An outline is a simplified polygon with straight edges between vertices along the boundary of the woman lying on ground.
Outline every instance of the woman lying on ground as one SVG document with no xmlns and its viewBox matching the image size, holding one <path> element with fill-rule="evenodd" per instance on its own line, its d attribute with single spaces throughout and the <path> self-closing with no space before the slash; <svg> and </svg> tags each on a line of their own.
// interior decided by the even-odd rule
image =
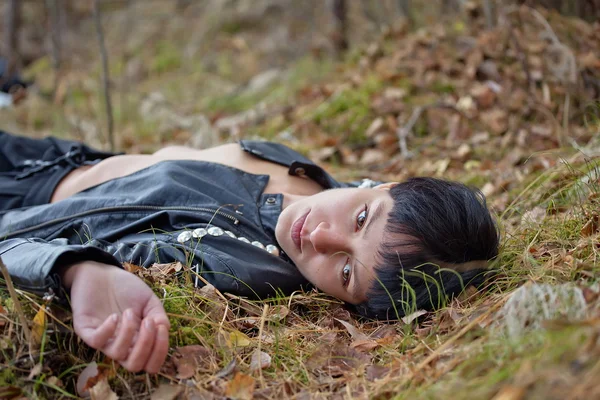
<svg viewBox="0 0 600 400">
<path fill-rule="evenodd" d="M 370 181 L 357 185 L 337 182 L 325 171 L 295 151 L 276 143 L 245 141 L 204 150 L 170 146 L 151 155 L 116 155 L 100 152 L 79 143 L 50 138 L 38 140 L 14 136 L 0 131 L 0 254 L 17 287 L 40 294 L 51 293 L 63 298 L 69 290 L 75 332 L 90 346 L 100 350 L 132 371 L 158 372 L 168 352 L 169 321 L 159 299 L 141 279 L 121 268 L 122 261 L 144 266 L 179 261 L 191 270 L 196 287 L 206 281 L 223 291 L 257 299 L 313 286 L 347 303 L 359 313 L 370 318 L 395 319 L 417 309 L 435 309 L 470 284 L 481 284 L 488 260 L 498 255 L 498 233 L 481 194 L 461 184 L 429 178 L 414 178 L 402 183 L 387 183 L 368 188 Z"/>
</svg>

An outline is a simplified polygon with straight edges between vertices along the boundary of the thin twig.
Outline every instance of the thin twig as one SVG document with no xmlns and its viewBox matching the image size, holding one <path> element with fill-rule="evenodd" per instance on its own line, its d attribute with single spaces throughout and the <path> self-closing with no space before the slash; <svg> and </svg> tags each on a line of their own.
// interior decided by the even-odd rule
<svg viewBox="0 0 600 400">
<path fill-rule="evenodd" d="M 5 280 L 7 289 L 13 302 L 16 312 L 21 322 L 25 336 L 30 347 L 32 343 L 32 336 L 28 326 L 27 320 L 22 309 L 21 304 L 19 300 L 13 285 L 12 280 L 8 271 L 0 256 L 0 269 Z"/>
<path fill-rule="evenodd" d="M 437 102 L 435 103 L 423 106 L 417 106 L 413 111 L 409 119 L 403 126 L 400 120 L 400 115 L 398 118 L 399 127 L 397 129 L 397 134 L 401 155 L 405 158 L 410 158 L 412 155 L 407 146 L 407 139 L 423 112 L 429 109 L 440 108 L 447 109 L 455 112 L 464 118 L 468 117 L 461 111 L 451 104 Z"/>
<path fill-rule="evenodd" d="M 101 21 L 99 5 L 99 0 L 94 0 L 93 5 L 93 14 L 95 22 L 97 37 L 101 55 L 103 75 L 102 79 L 103 83 L 104 94 L 107 117 L 108 133 L 108 137 L 111 151 L 115 151 L 115 144 L 113 122 L 113 115 L 111 98 L 110 94 L 109 73 L 109 66 L 103 31 Z"/>
<path fill-rule="evenodd" d="M 417 106 L 413 111 L 408 121 L 405 125 L 400 125 L 397 132 L 401 154 L 404 158 L 410 158 L 411 154 L 408 149 L 407 144 L 407 138 L 412 131 L 416 123 L 425 109 L 423 106 Z M 398 119 L 401 117 L 399 115 Z"/>
</svg>

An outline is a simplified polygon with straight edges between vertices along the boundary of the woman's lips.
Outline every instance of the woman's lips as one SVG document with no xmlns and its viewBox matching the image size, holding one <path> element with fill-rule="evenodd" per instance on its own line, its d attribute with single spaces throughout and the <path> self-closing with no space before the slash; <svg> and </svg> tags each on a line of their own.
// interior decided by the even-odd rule
<svg viewBox="0 0 600 400">
<path fill-rule="evenodd" d="M 293 224 L 291 228 L 291 237 L 299 252 L 302 252 L 301 239 L 301 235 L 304 224 L 310 211 L 310 209 L 308 212 L 296 220 Z"/>
</svg>

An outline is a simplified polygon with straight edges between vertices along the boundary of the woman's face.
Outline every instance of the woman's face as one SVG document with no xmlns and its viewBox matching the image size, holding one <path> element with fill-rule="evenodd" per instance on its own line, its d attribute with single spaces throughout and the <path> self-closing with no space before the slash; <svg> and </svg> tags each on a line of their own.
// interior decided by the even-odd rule
<svg viewBox="0 0 600 400">
<path fill-rule="evenodd" d="M 374 269 L 378 249 L 383 238 L 387 217 L 393 206 L 393 200 L 389 193 L 391 183 L 378 186 L 372 189 L 359 189 L 349 188 L 328 190 L 292 203 L 282 211 L 276 227 L 276 237 L 279 244 L 306 279 L 322 291 L 351 304 L 358 304 L 366 300 L 366 294 L 375 276 Z"/>
</svg>

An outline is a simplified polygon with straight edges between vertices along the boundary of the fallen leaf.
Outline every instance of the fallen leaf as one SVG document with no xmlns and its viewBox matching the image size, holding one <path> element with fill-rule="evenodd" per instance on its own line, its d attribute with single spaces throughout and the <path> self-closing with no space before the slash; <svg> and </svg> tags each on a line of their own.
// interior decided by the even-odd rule
<svg viewBox="0 0 600 400">
<path fill-rule="evenodd" d="M 89 388 L 95 385 L 102 375 L 97 363 L 93 361 L 84 368 L 79 375 L 76 386 L 77 392 L 81 397 L 87 397 L 89 394 Z"/>
<path fill-rule="evenodd" d="M 331 331 L 333 332 L 328 332 L 322 335 L 319 339 L 320 342 L 323 343 L 333 344 L 337 340 L 338 336 L 337 332 Z"/>
<path fill-rule="evenodd" d="M 172 360 L 177 370 L 177 379 L 188 379 L 195 375 L 196 371 L 199 369 L 209 369 L 214 360 L 214 354 L 208 349 L 199 345 L 188 345 L 190 346 L 177 347 L 172 357 Z"/>
<path fill-rule="evenodd" d="M 143 268 L 137 265 L 126 262 L 123 262 L 122 264 L 125 270 L 131 273 L 136 273 L 142 270 L 143 270 Z"/>
<path fill-rule="evenodd" d="M 201 294 L 205 297 L 209 298 L 213 298 L 218 297 L 216 288 L 211 284 L 207 283 L 198 290 L 200 294 Z"/>
<path fill-rule="evenodd" d="M 508 128 L 508 114 L 504 109 L 495 108 L 488 111 L 481 113 L 480 117 L 483 122 L 488 126 L 493 133 L 497 134 L 501 134 L 505 132 Z"/>
<path fill-rule="evenodd" d="M 13 399 L 17 398 L 22 395 L 22 389 L 18 387 L 14 386 L 3 386 L 1 387 L 0 388 L 0 399 Z"/>
<path fill-rule="evenodd" d="M 40 344 L 46 327 L 46 318 L 45 305 L 42 305 L 39 310 L 36 314 L 33 319 L 32 336 L 33 341 L 37 344 Z"/>
<path fill-rule="evenodd" d="M 163 275 L 169 275 L 180 271 L 184 268 L 181 262 L 174 262 L 172 263 L 168 263 L 162 264 L 156 263 L 151 266 L 148 270 L 153 273 L 157 273 Z"/>
<path fill-rule="evenodd" d="M 370 337 L 374 339 L 380 339 L 397 336 L 397 332 L 395 327 L 392 325 L 380 325 L 375 331 L 371 333 Z"/>
<path fill-rule="evenodd" d="M 383 130 L 385 123 L 384 124 L 384 119 L 381 117 L 379 117 L 372 121 L 372 122 L 367 129 L 365 133 L 365 134 L 367 138 L 371 138 Z"/>
<path fill-rule="evenodd" d="M 384 152 L 378 149 L 366 149 L 363 153 L 360 159 L 359 164 L 364 165 L 370 165 L 374 164 L 381 163 L 386 159 Z"/>
<path fill-rule="evenodd" d="M 251 371 L 254 371 L 267 368 L 271 366 L 271 356 L 265 352 L 257 350 L 254 351 L 251 357 L 250 368 Z"/>
<path fill-rule="evenodd" d="M 367 352 L 372 350 L 380 346 L 379 342 L 374 340 L 368 339 L 364 340 L 356 340 L 351 343 L 350 347 L 358 351 L 363 352 Z"/>
<path fill-rule="evenodd" d="M 388 367 L 376 365 L 369 365 L 366 369 L 366 376 L 367 380 L 371 381 L 371 382 L 376 380 L 381 379 L 388 374 L 392 370 Z"/>
<path fill-rule="evenodd" d="M 360 352 L 354 349 L 349 346 L 337 343 L 333 345 L 327 344 L 318 347 L 306 361 L 306 367 L 310 370 L 317 372 L 321 372 L 332 377 L 338 377 L 351 372 L 371 361 L 371 356 L 366 353 Z"/>
<path fill-rule="evenodd" d="M 237 330 L 234 330 L 229 333 L 229 339 L 231 344 L 235 347 L 246 347 L 250 345 L 251 344 L 251 340 L 248 336 L 241 332 Z"/>
<path fill-rule="evenodd" d="M 289 309 L 285 306 L 281 305 L 277 306 L 274 306 L 270 309 L 267 317 L 269 321 L 275 322 L 279 322 L 286 318 L 289 313 Z"/>
<path fill-rule="evenodd" d="M 166 384 L 162 383 L 151 395 L 151 400 L 173 400 L 186 388 L 183 386 Z"/>
<path fill-rule="evenodd" d="M 226 397 L 237 400 L 252 400 L 255 387 L 255 380 L 251 376 L 238 372 L 233 378 L 232 380 L 228 382 L 225 392 Z"/>
<path fill-rule="evenodd" d="M 217 378 L 223 378 L 229 375 L 235 371 L 237 367 L 237 362 L 235 358 L 234 358 L 222 369 L 214 376 Z"/>
<path fill-rule="evenodd" d="M 471 89 L 470 94 L 475 100 L 480 110 L 481 109 L 486 109 L 492 106 L 496 98 L 496 94 L 494 90 L 490 86 L 486 84 L 477 84 Z"/>
<path fill-rule="evenodd" d="M 591 236 L 597 232 L 598 232 L 599 226 L 599 219 L 598 215 L 594 215 L 591 219 L 588 220 L 581 230 L 581 235 L 585 237 Z"/>
<path fill-rule="evenodd" d="M 38 363 L 30 370 L 29 376 L 28 374 L 28 379 L 32 379 L 37 376 L 42 372 L 42 364 Z"/>
<path fill-rule="evenodd" d="M 491 400 L 519 400 L 524 397 L 526 393 L 526 389 L 522 387 L 510 386 L 504 386 Z"/>
<path fill-rule="evenodd" d="M 359 331 L 358 329 L 348 322 L 336 318 L 336 320 L 344 326 L 354 340 L 368 341 L 369 337 L 365 334 Z"/>
<path fill-rule="evenodd" d="M 428 313 L 424 310 L 418 310 L 408 315 L 401 318 L 401 319 L 405 324 L 409 324 L 416 319 L 421 316 Z"/>
<path fill-rule="evenodd" d="M 534 226 L 538 226 L 542 224 L 546 217 L 547 212 L 545 207 L 534 207 L 533 209 L 526 211 L 523 215 L 521 219 L 521 224 L 524 225 L 533 227 Z"/>
<path fill-rule="evenodd" d="M 91 388 L 89 390 L 90 395 L 92 400 L 114 400 L 118 399 L 118 398 L 115 392 L 113 392 L 108 383 L 106 377 L 104 377 Z"/>
</svg>

